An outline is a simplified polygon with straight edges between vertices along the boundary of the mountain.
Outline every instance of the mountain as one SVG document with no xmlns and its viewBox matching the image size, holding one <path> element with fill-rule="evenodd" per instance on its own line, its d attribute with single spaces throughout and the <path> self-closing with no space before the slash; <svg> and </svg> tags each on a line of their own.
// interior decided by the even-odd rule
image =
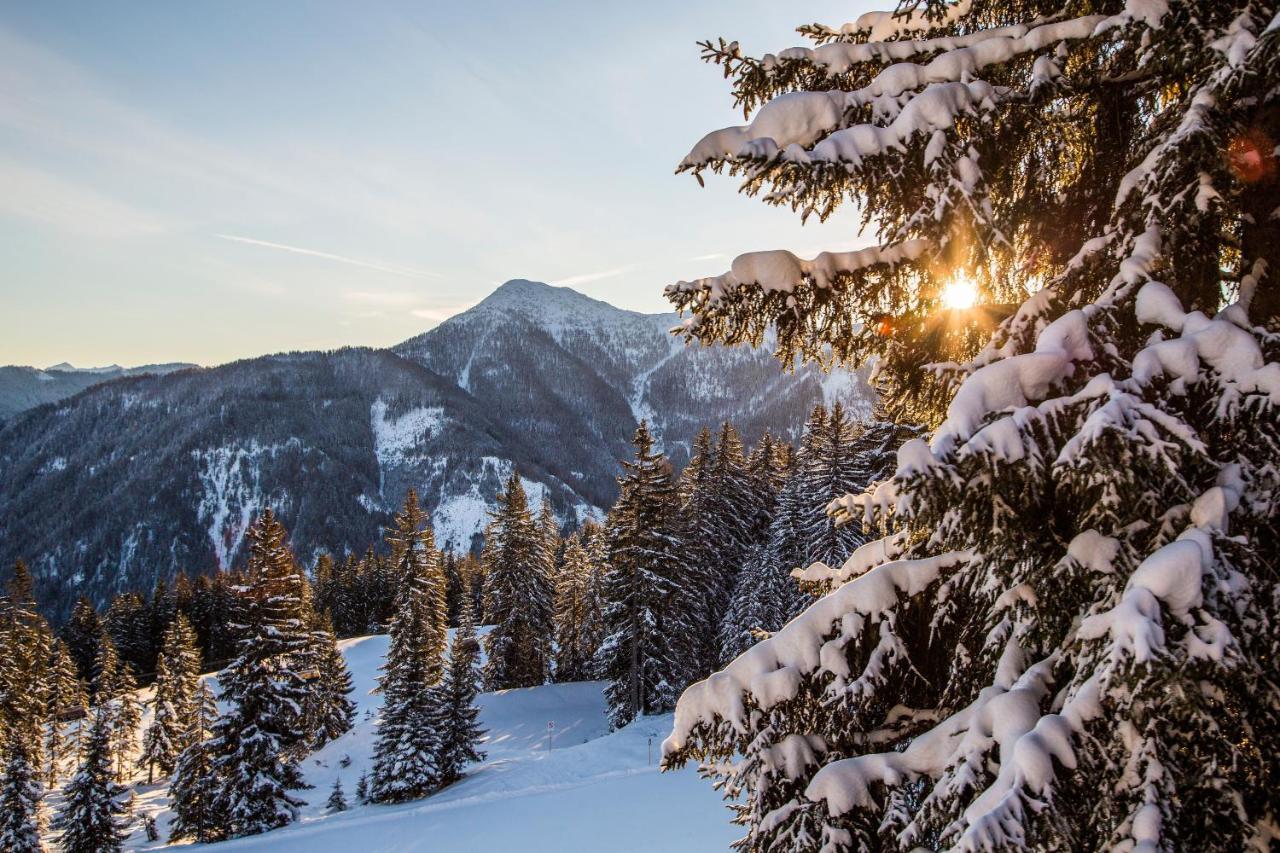
<svg viewBox="0 0 1280 853">
<path fill-rule="evenodd" d="M 564 288 L 517 280 L 503 286 L 474 308 L 390 350 L 357 349 L 272 355 L 221 366 L 111 379 L 56 403 L 35 407 L 0 425 L 0 566 L 24 557 L 40 581 L 41 595 L 55 615 L 64 614 L 79 593 L 101 601 L 122 589 L 145 589 L 180 569 L 198 572 L 241 564 L 245 528 L 256 513 L 269 506 L 282 514 L 298 554 L 309 562 L 320 551 L 362 550 L 377 540 L 408 487 L 417 489 L 430 510 L 439 545 L 457 550 L 477 548 L 490 505 L 514 466 L 536 505 L 548 500 L 562 524 L 600 516 L 616 497 L 616 476 L 639 417 L 649 418 L 678 465 L 699 428 L 731 419 L 752 441 L 766 429 L 794 439 L 813 403 L 840 398 L 858 415 L 869 415 L 873 395 L 861 376 L 802 369 L 787 375 L 766 350 L 688 347 L 668 334 L 676 316 L 629 313 Z"/>
<path fill-rule="evenodd" d="M 57 402 L 97 384 L 121 377 L 149 374 L 163 374 L 194 367 L 195 365 L 180 363 L 149 365 L 133 368 L 123 368 L 118 365 L 95 368 L 76 368 L 66 362 L 42 370 L 24 366 L 0 366 L 0 421 L 4 421 L 22 412 L 47 403 Z"/>
</svg>

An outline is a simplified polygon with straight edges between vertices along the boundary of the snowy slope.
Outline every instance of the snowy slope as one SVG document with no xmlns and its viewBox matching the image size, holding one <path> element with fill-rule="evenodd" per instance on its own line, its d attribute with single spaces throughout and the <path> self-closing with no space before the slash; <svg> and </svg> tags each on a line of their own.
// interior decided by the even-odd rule
<svg viewBox="0 0 1280 853">
<path fill-rule="evenodd" d="M 622 730 L 609 734 L 601 681 L 561 684 L 481 694 L 481 720 L 488 733 L 483 748 L 489 754 L 462 781 L 425 800 L 393 806 L 357 805 L 354 792 L 359 775 L 370 766 L 376 716 L 382 698 L 371 695 L 388 642 L 384 635 L 345 640 L 340 644 L 353 677 L 359 712 L 356 728 L 304 761 L 303 770 L 313 788 L 300 794 L 308 803 L 298 824 L 259 836 L 220 843 L 217 850 L 344 851 L 481 851 L 518 849 L 526 851 L 704 851 L 725 849 L 737 834 L 719 797 L 692 769 L 660 775 L 656 766 L 660 740 L 672 728 L 670 716 L 644 718 Z M 138 786 L 138 814 L 155 816 L 164 838 L 169 820 L 164 785 Z M 340 778 L 352 807 L 346 812 L 327 815 L 323 806 L 335 778 Z M 160 849 L 165 844 L 146 842 L 140 829 L 129 838 L 129 849 Z M 554 722 L 554 735 L 548 743 L 548 722 Z"/>
</svg>

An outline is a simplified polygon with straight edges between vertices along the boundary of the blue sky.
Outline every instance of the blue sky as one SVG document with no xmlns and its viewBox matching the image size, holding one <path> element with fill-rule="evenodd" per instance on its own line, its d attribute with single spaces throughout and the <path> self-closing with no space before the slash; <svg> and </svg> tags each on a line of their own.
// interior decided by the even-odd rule
<svg viewBox="0 0 1280 853">
<path fill-rule="evenodd" d="M 181 360 L 210 364 L 274 351 L 395 343 L 476 302 L 507 278 L 560 282 L 628 309 L 664 311 L 661 289 L 671 281 L 722 272 L 737 252 L 782 247 L 805 253 L 860 244 L 854 212 L 802 228 L 793 214 L 738 195 L 733 181 L 711 177 L 705 190 L 672 168 L 705 131 L 740 121 L 718 70 L 700 62 L 695 39 L 725 34 L 756 54 L 801 43 L 793 27 L 812 20 L 839 24 L 866 10 L 865 3 L 706 0 L 692 3 L 490 2 L 62 2 L 0 5 L 0 363 L 83 365 Z"/>
</svg>

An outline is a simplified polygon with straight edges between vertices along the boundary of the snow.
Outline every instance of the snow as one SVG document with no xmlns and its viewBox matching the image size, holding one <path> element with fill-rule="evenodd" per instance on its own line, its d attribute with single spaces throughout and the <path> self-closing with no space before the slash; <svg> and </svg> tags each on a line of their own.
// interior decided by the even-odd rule
<svg viewBox="0 0 1280 853">
<path fill-rule="evenodd" d="M 388 405 L 379 397 L 371 406 L 371 427 L 373 432 L 375 453 L 381 470 L 406 464 L 411 458 L 412 451 L 425 439 L 441 429 L 448 423 L 443 407 L 421 407 L 412 409 L 397 417 L 387 417 Z"/>
<path fill-rule="evenodd" d="M 371 766 L 376 714 L 382 697 L 371 695 L 388 643 L 382 635 L 344 640 L 339 644 L 352 674 L 359 707 L 356 728 L 303 761 L 304 776 L 313 789 L 298 793 L 306 802 L 299 823 L 263 835 L 218 843 L 217 850 L 328 851 L 488 851 L 510 849 L 529 851 L 596 851 L 607 838 L 609 850 L 621 851 L 698 851 L 725 849 L 738 834 L 718 794 L 703 782 L 692 768 L 663 774 L 657 769 L 659 734 L 671 726 L 671 716 L 646 717 L 617 732 L 609 733 L 601 682 L 578 682 L 480 694 L 481 724 L 489 732 L 482 747 L 488 755 L 458 783 L 426 799 L 396 806 L 359 805 L 354 792 L 360 774 Z M 163 838 L 170 820 L 164 786 L 138 786 L 137 813 L 156 816 Z M 323 805 L 335 779 L 340 779 L 351 809 L 328 815 Z M 164 844 L 145 842 L 139 829 L 129 838 L 128 849 L 159 849 Z M 554 723 L 553 738 L 548 742 L 548 722 Z"/>
</svg>

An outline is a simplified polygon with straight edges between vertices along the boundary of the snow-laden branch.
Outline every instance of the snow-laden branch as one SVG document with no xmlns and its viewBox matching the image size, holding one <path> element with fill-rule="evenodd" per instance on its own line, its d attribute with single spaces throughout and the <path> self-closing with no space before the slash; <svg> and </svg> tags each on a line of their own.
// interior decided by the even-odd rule
<svg viewBox="0 0 1280 853">
<path fill-rule="evenodd" d="M 931 245 L 926 239 L 916 239 L 890 246 L 866 248 L 848 252 L 823 252 L 811 260 L 801 259 L 789 251 L 777 250 L 749 253 L 736 257 L 730 271 L 722 275 L 680 282 L 667 288 L 668 296 L 683 294 L 702 294 L 699 300 L 699 310 L 713 308 L 741 287 L 755 285 L 767 293 L 791 293 L 807 282 L 818 288 L 830 288 L 841 276 L 862 272 L 877 266 L 893 267 L 905 262 L 912 262 L 922 257 Z"/>
</svg>

